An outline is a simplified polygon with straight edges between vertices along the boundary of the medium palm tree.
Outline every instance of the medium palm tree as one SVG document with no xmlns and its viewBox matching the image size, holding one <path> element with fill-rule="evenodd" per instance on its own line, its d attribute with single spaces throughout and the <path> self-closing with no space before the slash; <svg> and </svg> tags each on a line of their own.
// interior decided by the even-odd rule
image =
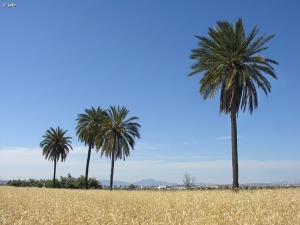
<svg viewBox="0 0 300 225">
<path fill-rule="evenodd" d="M 104 116 L 106 113 L 99 107 L 96 109 L 92 107 L 91 109 L 85 109 L 85 113 L 83 114 L 79 114 L 76 120 L 78 121 L 76 129 L 76 134 L 78 137 L 79 141 L 84 142 L 85 146 L 88 146 L 88 152 L 86 165 L 85 178 L 85 188 L 88 189 L 88 178 L 89 166 L 91 151 L 96 145 L 95 144 L 95 139 L 99 131 L 100 126 L 103 121 Z"/>
<path fill-rule="evenodd" d="M 56 186 L 55 182 L 56 178 L 56 165 L 60 158 L 62 162 L 66 160 L 67 155 L 69 152 L 69 148 L 72 149 L 70 138 L 71 140 L 71 137 L 65 137 L 67 130 L 64 131 L 64 130 L 59 127 L 55 129 L 51 127 L 51 128 L 47 130 L 45 135 L 43 136 L 44 140 L 40 143 L 40 147 L 42 148 L 45 159 L 47 159 L 51 161 L 54 161 L 54 166 L 53 185 L 54 189 Z"/>
<path fill-rule="evenodd" d="M 139 129 L 140 125 L 133 121 L 139 119 L 138 117 L 132 117 L 128 119 L 126 118 L 129 112 L 125 107 L 117 107 L 111 106 L 107 111 L 107 116 L 103 126 L 102 131 L 98 133 L 97 140 L 97 148 L 100 149 L 101 147 L 101 157 L 104 153 L 106 157 L 111 158 L 111 163 L 110 186 L 110 190 L 112 190 L 113 186 L 114 164 L 115 160 L 124 158 L 123 160 L 130 155 L 130 148 L 134 149 L 135 142 L 134 138 L 136 137 L 140 138 Z"/>
<path fill-rule="evenodd" d="M 257 34 L 259 30 L 256 26 L 248 35 L 245 35 L 243 24 L 241 19 L 237 20 L 235 27 L 227 21 L 217 22 L 217 26 L 213 28 L 209 28 L 208 37 L 196 36 L 199 40 L 199 48 L 192 50 L 191 58 L 197 62 L 190 68 L 193 70 L 188 76 L 203 72 L 203 76 L 200 81 L 200 93 L 204 99 L 211 98 L 220 90 L 220 113 L 230 114 L 231 120 L 232 161 L 233 177 L 233 183 L 232 188 L 235 189 L 239 187 L 238 178 L 238 161 L 237 138 L 237 126 L 236 119 L 240 108 L 244 112 L 248 104 L 248 109 L 251 115 L 254 108 L 257 108 L 258 104 L 257 92 L 256 87 L 261 88 L 267 96 L 271 90 L 271 86 L 265 75 L 269 75 L 274 78 L 278 79 L 271 64 L 279 64 L 275 61 L 261 56 L 260 53 L 268 48 L 263 45 L 276 35 L 265 36 L 265 35 L 259 37 L 255 40 Z"/>
</svg>

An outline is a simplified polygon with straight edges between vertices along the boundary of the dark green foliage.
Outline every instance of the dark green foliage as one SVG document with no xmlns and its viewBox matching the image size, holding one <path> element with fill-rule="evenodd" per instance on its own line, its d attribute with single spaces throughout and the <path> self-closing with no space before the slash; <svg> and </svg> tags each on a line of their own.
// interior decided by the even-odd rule
<svg viewBox="0 0 300 225">
<path fill-rule="evenodd" d="M 69 151 L 69 149 L 72 149 L 70 138 L 71 140 L 71 137 L 65 137 L 67 130 L 64 131 L 64 130 L 59 127 L 55 129 L 51 127 L 51 128 L 47 130 L 45 135 L 43 136 L 44 140 L 39 144 L 43 151 L 43 156 L 44 154 L 45 158 L 51 160 L 49 161 L 54 161 L 58 162 L 60 158 L 62 162 L 66 160 L 67 155 Z"/>
<path fill-rule="evenodd" d="M 19 180 L 9 180 L 7 183 L 8 187 L 9 186 L 21 187 L 23 182 L 27 182 L 24 180 L 25 181 Z"/>
<path fill-rule="evenodd" d="M 89 184 L 90 188 L 98 189 L 102 189 L 102 184 L 95 178 L 89 178 Z"/>
<path fill-rule="evenodd" d="M 69 173 L 67 177 L 62 177 L 61 175 L 60 179 L 60 183 L 61 187 L 65 188 L 76 189 L 78 188 L 78 185 L 76 181 L 76 178 L 72 177 Z"/>
<path fill-rule="evenodd" d="M 188 76 L 203 72 L 203 76 L 200 82 L 200 93 L 204 99 L 209 98 L 213 98 L 216 93 L 220 90 L 220 112 L 231 113 L 234 108 L 237 114 L 240 107 L 244 112 L 248 104 L 250 114 L 258 105 L 258 101 L 257 97 L 256 86 L 262 89 L 266 95 L 271 91 L 271 85 L 264 75 L 268 75 L 276 79 L 277 77 L 271 64 L 278 64 L 275 60 L 269 59 L 259 55 L 262 51 L 269 48 L 263 45 L 276 35 L 265 36 L 264 35 L 254 40 L 259 30 L 256 27 L 246 36 L 241 18 L 236 23 L 235 27 L 227 21 L 217 22 L 217 26 L 213 28 L 209 28 L 208 37 L 200 36 L 195 36 L 199 41 L 199 48 L 193 50 L 190 58 L 197 61 L 191 68 L 193 71 Z"/>
<path fill-rule="evenodd" d="M 84 189 L 85 187 L 84 182 L 85 178 L 82 174 L 80 177 L 76 178 L 72 177 L 69 173 L 66 177 L 61 176 L 59 181 L 56 178 L 56 186 L 57 188 L 76 189 Z M 44 179 L 39 180 L 29 179 L 28 181 L 26 180 L 11 180 L 7 182 L 8 187 L 9 186 L 22 187 L 37 187 L 42 188 L 40 187 L 52 188 L 53 186 L 53 180 L 42 180 Z M 91 188 L 98 189 L 102 189 L 102 184 L 95 178 L 89 178 L 89 187 Z"/>
<path fill-rule="evenodd" d="M 8 186 L 21 187 L 40 187 L 38 188 L 45 187 L 53 187 L 53 181 L 51 180 L 40 180 L 31 179 L 27 180 L 9 180 L 7 183 Z M 58 180 L 55 181 L 58 182 Z"/>
<path fill-rule="evenodd" d="M 132 184 L 131 184 L 127 187 L 132 190 L 137 188 L 136 187 L 136 186 Z"/>
<path fill-rule="evenodd" d="M 77 186 L 77 188 L 81 189 L 85 188 L 85 178 L 82 174 L 81 176 L 77 178 L 76 182 Z M 89 182 L 88 182 L 88 186 L 91 187 Z M 93 179 L 91 178 L 89 178 L 89 180 L 90 181 L 90 179 Z"/>
</svg>

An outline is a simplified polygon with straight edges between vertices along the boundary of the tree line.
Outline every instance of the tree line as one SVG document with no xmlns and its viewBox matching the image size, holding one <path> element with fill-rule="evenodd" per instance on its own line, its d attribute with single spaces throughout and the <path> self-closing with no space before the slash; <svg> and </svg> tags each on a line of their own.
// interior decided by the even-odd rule
<svg viewBox="0 0 300 225">
<path fill-rule="evenodd" d="M 78 189 L 84 189 L 85 187 L 85 178 L 82 174 L 80 177 L 76 178 L 72 177 L 69 173 L 66 177 L 61 176 L 59 180 L 57 178 L 55 183 L 57 188 Z M 8 186 L 23 187 L 37 187 L 41 188 L 44 187 L 49 188 L 53 188 L 53 180 L 46 179 L 34 180 L 36 179 L 23 180 L 17 179 L 19 180 L 9 180 L 7 183 Z M 88 180 L 88 184 L 90 188 L 98 189 L 102 189 L 103 187 L 101 183 L 95 178 L 89 178 Z"/>
</svg>

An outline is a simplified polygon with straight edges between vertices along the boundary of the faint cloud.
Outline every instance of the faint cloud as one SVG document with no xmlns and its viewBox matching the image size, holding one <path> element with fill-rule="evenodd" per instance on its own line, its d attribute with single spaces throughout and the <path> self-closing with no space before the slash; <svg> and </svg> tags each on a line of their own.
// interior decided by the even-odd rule
<svg viewBox="0 0 300 225">
<path fill-rule="evenodd" d="M 53 162 L 49 161 L 42 153 L 42 149 L 40 148 L 9 147 L 0 147 L 0 177 L 5 179 L 11 179 L 46 178 L 51 178 L 53 169 Z M 84 174 L 85 163 L 86 163 L 87 148 L 83 146 L 79 146 L 77 147 L 73 147 L 73 152 L 71 149 L 68 155 L 65 162 L 59 161 L 57 167 L 58 178 L 61 175 L 65 175 L 68 173 Z M 100 159 L 99 153 L 92 151 L 91 160 L 91 164 L 93 164 L 98 155 Z"/>
<path fill-rule="evenodd" d="M 197 142 L 183 142 L 184 147 L 185 146 L 192 145 L 197 145 L 199 143 Z"/>
<path fill-rule="evenodd" d="M 184 171 L 190 171 L 199 176 L 200 180 L 204 180 L 212 182 L 231 182 L 231 159 L 214 159 L 196 155 L 179 155 L 174 153 L 170 155 L 155 155 L 145 152 L 139 157 L 130 157 L 125 159 L 127 161 L 119 160 L 115 163 L 116 179 L 127 181 L 135 181 L 139 179 L 146 179 L 151 178 L 156 179 L 177 181 Z M 24 179 L 35 178 L 35 179 L 44 178 L 51 179 L 53 174 L 53 162 L 44 159 L 41 148 L 3 147 L 0 150 L 0 179 Z M 247 173 L 248 175 L 244 182 L 269 179 L 266 175 L 261 175 L 262 173 L 269 174 L 280 171 L 286 177 L 293 176 L 300 171 L 300 160 L 239 160 L 239 164 L 241 173 Z M 76 146 L 69 154 L 65 162 L 58 162 L 57 169 L 57 177 L 61 176 L 65 176 L 69 173 L 76 177 L 84 174 L 87 154 L 87 147 L 83 146 Z M 110 171 L 110 160 L 105 157 L 101 158 L 99 153 L 93 150 L 90 163 L 90 177 L 96 177 L 100 179 L 109 177 Z M 139 145 L 140 149 L 161 149 L 162 145 L 145 144 Z"/>
<path fill-rule="evenodd" d="M 240 169 L 253 170 L 296 170 L 300 170 L 300 161 L 288 160 L 245 160 L 241 160 L 240 163 Z"/>
</svg>

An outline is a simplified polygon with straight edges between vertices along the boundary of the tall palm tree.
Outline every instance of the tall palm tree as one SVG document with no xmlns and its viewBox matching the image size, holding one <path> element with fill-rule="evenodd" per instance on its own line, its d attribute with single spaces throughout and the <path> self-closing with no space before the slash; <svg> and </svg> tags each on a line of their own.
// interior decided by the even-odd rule
<svg viewBox="0 0 300 225">
<path fill-rule="evenodd" d="M 97 142 L 98 150 L 101 146 L 101 157 L 104 153 L 106 157 L 111 158 L 111 163 L 110 186 L 110 190 L 112 190 L 113 186 L 114 164 L 115 160 L 124 158 L 123 160 L 130 155 L 130 148 L 134 149 L 135 142 L 134 138 L 136 137 L 140 138 L 139 129 L 140 125 L 133 121 L 139 119 L 138 117 L 132 117 L 128 119 L 126 118 L 129 112 L 125 107 L 117 107 L 111 106 L 107 111 L 107 116 L 103 126 L 102 131 L 98 133 Z"/>
<path fill-rule="evenodd" d="M 208 37 L 196 36 L 199 40 L 199 48 L 192 50 L 191 58 L 197 62 L 190 68 L 193 70 L 188 76 L 203 72 L 203 76 L 200 81 L 200 93 L 204 99 L 211 98 L 220 90 L 220 113 L 230 114 L 231 120 L 232 161 L 233 177 L 233 182 L 232 189 L 239 188 L 238 177 L 238 162 L 237 139 L 237 126 L 236 119 L 240 108 L 244 112 L 248 104 L 248 109 L 251 115 L 254 108 L 257 108 L 258 102 L 256 87 L 261 88 L 267 96 L 271 90 L 271 86 L 265 75 L 269 75 L 274 78 L 278 79 L 271 64 L 279 64 L 275 61 L 264 57 L 260 55 L 261 51 L 268 49 L 263 45 L 276 35 L 265 36 L 265 35 L 259 37 L 255 40 L 257 34 L 259 30 L 256 26 L 248 35 L 245 35 L 242 19 L 238 19 L 234 28 L 233 24 L 226 21 L 217 22 L 217 26 L 213 28 L 209 28 Z"/>
<path fill-rule="evenodd" d="M 86 165 L 85 178 L 85 188 L 88 189 L 88 178 L 89 166 L 91 151 L 95 146 L 95 139 L 98 133 L 105 114 L 105 111 L 104 111 L 99 107 L 96 109 L 92 107 L 91 109 L 85 109 L 85 113 L 81 114 L 79 114 L 76 120 L 78 121 L 76 129 L 76 134 L 78 137 L 79 141 L 84 142 L 85 146 L 88 146 L 88 152 Z"/>
<path fill-rule="evenodd" d="M 51 127 L 51 128 L 47 130 L 45 135 L 43 136 L 44 140 L 40 143 L 40 147 L 42 148 L 45 159 L 47 159 L 51 161 L 54 161 L 54 166 L 53 185 L 54 189 L 56 186 L 55 182 L 56 178 L 56 165 L 60 158 L 62 162 L 66 160 L 67 155 L 69 152 L 69 148 L 72 149 L 70 138 L 71 140 L 71 137 L 65 137 L 67 130 L 64 131 L 64 130 L 59 127 L 55 129 Z"/>
</svg>

